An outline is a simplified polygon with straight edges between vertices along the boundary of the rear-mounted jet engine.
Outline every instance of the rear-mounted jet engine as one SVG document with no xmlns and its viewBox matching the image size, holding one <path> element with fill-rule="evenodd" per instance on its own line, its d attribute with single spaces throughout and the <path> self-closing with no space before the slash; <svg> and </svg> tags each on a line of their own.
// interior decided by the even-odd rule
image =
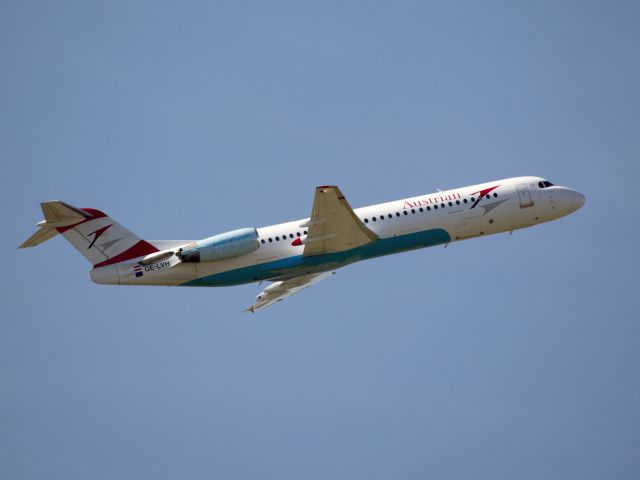
<svg viewBox="0 0 640 480">
<path fill-rule="evenodd" d="M 179 249 L 176 254 L 182 262 L 189 263 L 195 263 L 216 261 L 229 259 L 248 254 L 258 249 L 260 244 L 258 238 L 258 234 L 256 228 L 244 228 L 213 236 L 185 246 Z"/>
</svg>

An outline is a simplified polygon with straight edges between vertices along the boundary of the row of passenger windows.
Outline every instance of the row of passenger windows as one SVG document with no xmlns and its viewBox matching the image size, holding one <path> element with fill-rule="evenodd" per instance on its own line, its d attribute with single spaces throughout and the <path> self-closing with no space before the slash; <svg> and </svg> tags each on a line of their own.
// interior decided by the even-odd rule
<svg viewBox="0 0 640 480">
<path fill-rule="evenodd" d="M 281 237 L 279 236 L 264 238 L 260 240 L 262 244 L 277 242 L 281 240 L 284 241 L 288 238 L 286 233 Z M 413 214 L 418 212 L 431 211 L 432 207 L 430 205 L 425 207 L 420 207 L 416 210 L 415 208 L 409 211 Z M 438 210 L 438 208 L 444 209 L 447 205 L 451 208 L 454 204 L 454 202 L 450 201 L 446 204 L 441 202 L 440 206 L 436 205 L 432 205 L 434 210 Z M 289 239 L 293 239 L 296 237 L 300 237 L 303 235 L 308 235 L 306 230 L 302 232 L 296 232 L 295 237 L 293 233 L 288 234 Z M 385 215 L 381 215 L 378 217 L 371 217 L 371 221 L 375 222 L 379 219 L 381 221 L 385 219 Z M 456 199 L 455 205 L 467 204 L 468 200 L 466 198 L 461 201 Z M 396 218 L 401 216 L 401 212 L 395 212 Z M 476 200 L 474 196 L 469 199 L 472 203 Z M 404 210 L 402 214 L 408 215 L 409 210 Z M 393 214 L 389 213 L 388 216 L 389 220 L 393 218 Z M 369 224 L 369 218 L 365 218 L 364 222 Z M 487 194 L 485 198 L 490 200 L 491 195 Z M 494 192 L 492 197 L 496 198 L 498 194 Z M 551 182 L 543 182 L 550 184 L 546 186 L 552 186 Z"/>
<path fill-rule="evenodd" d="M 420 212 L 429 211 L 433 210 L 430 205 L 425 207 L 419 207 L 417 210 L 414 208 L 410 210 L 411 214 L 415 214 L 418 210 Z M 440 208 L 445 209 L 447 204 L 449 207 L 453 207 L 454 203 L 450 201 L 446 204 L 442 203 L 439 205 L 433 205 L 434 210 L 438 210 Z M 381 221 L 385 219 L 385 215 L 381 215 L 378 217 L 371 217 L 371 221 L 375 222 L 379 219 Z M 468 200 L 466 198 L 461 201 L 459 200 L 454 201 L 456 205 L 459 205 L 468 203 Z M 405 216 L 408 215 L 409 210 L 405 210 L 402 212 Z M 395 217 L 400 217 L 401 213 L 399 212 L 395 212 Z M 389 213 L 388 216 L 389 220 L 393 218 L 393 214 Z M 491 195 L 488 194 L 484 197 L 487 199 L 491 199 Z M 475 202 L 475 197 L 471 197 L 470 202 Z M 365 218 L 364 221 L 365 223 L 369 223 L 369 218 Z M 496 198 L 498 195 L 494 192 L 492 197 Z"/>
<path fill-rule="evenodd" d="M 538 187 L 542 189 L 545 188 L 550 187 L 555 185 L 548 181 L 541 181 L 539 182 L 538 183 Z"/>
<path fill-rule="evenodd" d="M 280 240 L 284 241 L 288 238 L 286 234 L 285 234 L 281 236 L 283 237 L 277 236 L 273 237 L 269 237 L 265 240 L 264 238 L 260 240 L 262 244 L 266 244 L 267 242 L 271 243 L 275 240 L 276 241 L 280 241 Z M 301 233 L 302 232 L 296 232 L 295 236 L 297 237 L 301 237 L 303 235 L 307 235 L 307 231 L 306 230 Z M 290 233 L 288 236 L 290 239 L 294 239 L 294 234 Z"/>
</svg>

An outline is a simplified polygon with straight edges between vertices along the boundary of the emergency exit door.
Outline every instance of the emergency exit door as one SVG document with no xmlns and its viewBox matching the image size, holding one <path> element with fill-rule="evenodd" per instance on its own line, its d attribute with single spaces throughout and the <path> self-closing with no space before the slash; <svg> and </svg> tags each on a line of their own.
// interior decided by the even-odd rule
<svg viewBox="0 0 640 480">
<path fill-rule="evenodd" d="M 533 206 L 533 202 L 529 186 L 525 182 L 516 186 L 519 199 L 520 208 L 525 208 Z"/>
</svg>

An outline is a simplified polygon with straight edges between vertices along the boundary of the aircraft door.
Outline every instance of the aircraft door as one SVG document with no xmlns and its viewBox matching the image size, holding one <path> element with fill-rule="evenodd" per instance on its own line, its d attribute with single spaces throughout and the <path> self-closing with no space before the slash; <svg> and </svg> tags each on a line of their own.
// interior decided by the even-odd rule
<svg viewBox="0 0 640 480">
<path fill-rule="evenodd" d="M 516 187 L 519 199 L 520 208 L 525 208 L 533 206 L 533 201 L 531 195 L 530 189 L 526 183 L 522 183 L 517 185 Z"/>
</svg>

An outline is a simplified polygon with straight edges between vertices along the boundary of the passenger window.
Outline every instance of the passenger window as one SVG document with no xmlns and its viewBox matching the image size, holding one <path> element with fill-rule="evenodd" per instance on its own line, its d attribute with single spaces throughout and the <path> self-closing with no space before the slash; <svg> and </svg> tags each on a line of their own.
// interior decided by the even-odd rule
<svg viewBox="0 0 640 480">
<path fill-rule="evenodd" d="M 450 207 L 454 205 L 453 204 L 452 202 L 448 202 L 448 204 Z"/>
<path fill-rule="evenodd" d="M 416 213 L 415 209 L 411 209 L 411 213 L 414 214 Z"/>
<path fill-rule="evenodd" d="M 408 213 L 405 209 L 403 212 L 403 213 L 405 216 L 409 214 Z"/>
<path fill-rule="evenodd" d="M 275 240 L 278 241 L 280 240 L 278 235 L 277 237 L 276 235 Z"/>
<path fill-rule="evenodd" d="M 270 236 L 268 239 L 269 244 L 270 243 L 274 242 L 273 241 L 273 240 Z"/>
<path fill-rule="evenodd" d="M 423 207 L 420 207 L 419 210 L 421 212 L 425 211 L 424 210 Z"/>
<path fill-rule="evenodd" d="M 366 217 L 364 220 L 365 223 L 368 223 L 369 221 Z"/>
<path fill-rule="evenodd" d="M 378 220 L 377 219 L 376 217 L 372 217 L 372 219 L 374 222 Z"/>
<path fill-rule="evenodd" d="M 266 243 L 264 239 L 261 239 L 261 243 L 264 244 Z"/>
<path fill-rule="evenodd" d="M 396 212 L 396 217 L 400 217 L 400 213 L 398 212 Z"/>
<path fill-rule="evenodd" d="M 426 207 L 427 211 L 430 211 L 432 209 L 430 208 L 432 207 L 428 206 Z"/>
<path fill-rule="evenodd" d="M 392 217 L 392 214 L 388 214 L 388 218 L 391 219 L 392 219 L 393 215 Z"/>
<path fill-rule="evenodd" d="M 380 218 L 381 221 L 384 220 L 384 215 L 381 215 Z"/>
<path fill-rule="evenodd" d="M 497 198 L 498 194 L 494 192 L 493 195 L 494 198 Z"/>
</svg>

